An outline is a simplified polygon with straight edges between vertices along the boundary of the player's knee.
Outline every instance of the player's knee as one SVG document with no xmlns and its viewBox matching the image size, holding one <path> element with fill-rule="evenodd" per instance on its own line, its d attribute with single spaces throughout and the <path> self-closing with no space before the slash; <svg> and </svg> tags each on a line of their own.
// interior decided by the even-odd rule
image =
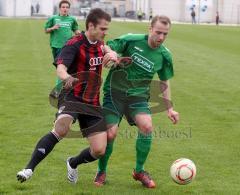
<svg viewBox="0 0 240 195">
<path fill-rule="evenodd" d="M 66 136 L 69 130 L 72 123 L 73 119 L 71 116 L 67 115 L 66 116 L 62 115 L 59 117 L 58 118 L 55 122 L 54 129 L 53 131 L 57 134 L 55 135 L 57 135 L 62 138 Z"/>
<path fill-rule="evenodd" d="M 108 141 L 112 141 L 116 138 L 117 134 L 117 130 L 118 126 L 116 125 L 112 126 L 111 125 L 108 129 L 107 134 L 107 139 Z"/>
<path fill-rule="evenodd" d="M 105 151 L 106 147 L 95 147 L 97 148 L 92 148 L 91 151 L 94 157 L 95 156 L 97 158 L 98 158 L 102 157 L 105 153 Z"/>
<path fill-rule="evenodd" d="M 145 123 L 141 125 L 140 124 L 140 129 L 142 133 L 147 134 L 152 133 L 153 127 L 151 123 Z"/>
<path fill-rule="evenodd" d="M 66 136 L 69 130 L 69 126 L 68 126 L 64 124 L 63 124 L 59 123 L 61 124 L 56 123 L 54 130 L 54 131 L 58 136 L 62 138 Z"/>
<path fill-rule="evenodd" d="M 113 141 L 116 137 L 117 136 L 117 132 L 114 132 L 110 131 L 109 133 L 108 131 L 107 138 L 108 141 Z"/>
<path fill-rule="evenodd" d="M 55 128 L 54 131 L 57 135 L 58 136 L 62 138 L 66 136 L 68 132 L 68 129 L 63 127 L 64 128 L 57 127 L 59 128 Z"/>
</svg>

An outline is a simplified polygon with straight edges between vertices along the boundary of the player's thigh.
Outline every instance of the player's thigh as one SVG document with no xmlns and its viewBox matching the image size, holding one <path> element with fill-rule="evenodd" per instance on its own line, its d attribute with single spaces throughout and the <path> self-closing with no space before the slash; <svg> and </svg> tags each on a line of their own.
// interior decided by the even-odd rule
<svg viewBox="0 0 240 195">
<path fill-rule="evenodd" d="M 104 132 L 98 132 L 94 134 L 92 134 L 86 138 L 88 139 L 91 150 L 91 151 L 95 157 L 99 157 L 103 155 L 104 155 L 106 146 L 107 144 L 107 133 L 106 131 Z"/>
<path fill-rule="evenodd" d="M 146 101 L 142 101 L 144 102 L 138 102 L 129 106 L 128 113 L 127 117 L 129 124 L 134 123 L 139 129 L 142 133 L 151 133 L 153 128 L 152 125 L 152 121 L 151 112 L 149 108 L 148 102 Z"/>
<path fill-rule="evenodd" d="M 129 124 L 132 125 L 137 125 L 136 122 L 136 118 L 138 119 L 139 118 L 144 119 L 147 117 L 140 117 L 138 116 L 146 115 L 150 115 L 151 117 L 151 112 L 147 101 L 141 101 L 136 102 L 132 101 L 128 106 L 125 111 L 125 115 Z M 146 122 L 144 122 L 139 120 L 137 120 L 138 124 L 141 123 L 141 124 Z M 137 115 L 138 117 L 136 117 Z"/>
<path fill-rule="evenodd" d="M 97 116 L 95 116 L 83 114 L 79 114 L 78 117 L 78 119 L 82 135 L 84 136 L 82 137 L 88 137 L 94 134 L 101 132 L 105 132 L 107 131 L 107 127 L 105 119 L 102 113 Z"/>
<path fill-rule="evenodd" d="M 124 109 L 124 103 L 120 100 L 116 98 L 113 100 L 111 96 L 112 95 L 107 94 L 105 96 L 104 94 L 103 105 L 103 112 L 106 123 L 108 127 L 108 129 L 111 129 L 111 127 L 114 127 L 110 132 L 114 131 L 117 128 L 114 126 L 118 126 L 121 121 L 122 117 L 123 117 Z"/>
</svg>

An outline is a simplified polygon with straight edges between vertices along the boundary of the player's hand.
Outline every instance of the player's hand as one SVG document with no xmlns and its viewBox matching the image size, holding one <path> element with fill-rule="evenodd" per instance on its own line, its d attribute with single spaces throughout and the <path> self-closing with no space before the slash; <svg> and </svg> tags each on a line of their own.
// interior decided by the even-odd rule
<svg viewBox="0 0 240 195">
<path fill-rule="evenodd" d="M 55 24 L 52 28 L 54 30 L 56 30 L 60 28 L 60 25 L 59 24 Z"/>
<path fill-rule="evenodd" d="M 111 51 L 111 52 L 106 53 L 103 58 L 103 63 L 102 61 L 103 66 L 107 68 L 112 68 L 110 67 L 115 66 L 115 62 L 116 63 L 118 59 L 117 57 L 117 53 L 115 51 Z"/>
<path fill-rule="evenodd" d="M 71 76 L 68 77 L 68 78 L 64 80 L 64 88 L 66 89 L 70 89 L 74 87 L 74 85 L 76 85 L 79 81 L 79 79 L 77 78 L 75 78 Z"/>
<path fill-rule="evenodd" d="M 169 108 L 171 109 L 168 109 L 167 113 L 168 117 L 172 122 L 173 124 L 177 124 L 177 123 L 179 120 L 179 113 L 173 110 L 173 108 Z"/>
<path fill-rule="evenodd" d="M 119 57 L 116 63 L 117 66 L 123 67 L 128 65 L 132 63 L 132 58 L 130 57 Z"/>
</svg>

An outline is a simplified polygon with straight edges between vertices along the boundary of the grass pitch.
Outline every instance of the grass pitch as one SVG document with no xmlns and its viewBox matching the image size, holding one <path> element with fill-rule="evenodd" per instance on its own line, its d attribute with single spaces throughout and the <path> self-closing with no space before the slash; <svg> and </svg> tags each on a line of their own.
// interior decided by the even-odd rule
<svg viewBox="0 0 240 195">
<path fill-rule="evenodd" d="M 88 145 L 85 139 L 65 139 L 55 147 L 54 151 L 38 166 L 32 178 L 28 182 L 21 184 L 16 181 L 16 173 L 25 166 L 39 138 L 51 130 L 56 110 L 48 104 L 48 93 L 53 88 L 55 81 L 55 70 L 51 64 L 52 58 L 49 46 L 49 36 L 43 32 L 44 20 L 1 20 L 0 22 L 0 91 L 1 95 L 0 108 L 0 152 L 1 156 L 0 167 L 1 178 L 0 185 L 0 194 L 184 194 L 240 194 L 239 180 L 240 136 L 239 132 L 240 104 L 239 100 L 240 94 L 240 40 L 239 36 L 240 31 L 238 27 L 174 25 L 166 43 L 167 47 L 172 51 L 174 57 L 175 77 L 171 80 L 172 98 L 175 109 L 179 111 L 181 120 L 179 124 L 175 126 L 171 124 L 164 113 L 154 114 L 153 119 L 156 133 L 153 140 L 152 149 L 145 166 L 156 182 L 157 188 L 152 190 L 146 189 L 131 178 L 131 172 L 135 165 L 135 144 L 136 128 L 128 126 L 124 120 L 121 124 L 119 134 L 115 143 L 113 155 L 109 162 L 108 177 L 108 184 L 101 188 L 96 188 L 92 183 L 98 163 L 83 165 L 79 167 L 80 177 L 77 185 L 72 185 L 67 182 L 65 161 L 68 156 L 77 154 L 81 149 Z M 194 182 L 185 186 L 181 186 L 174 183 L 169 176 L 169 169 L 172 162 L 179 157 L 191 158 L 197 166 L 197 176 Z M 143 23 L 130 23 L 112 22 L 108 38 L 112 38 L 125 33 L 147 33 L 147 25 Z M 85 26 L 80 23 L 81 30 Z"/>
</svg>

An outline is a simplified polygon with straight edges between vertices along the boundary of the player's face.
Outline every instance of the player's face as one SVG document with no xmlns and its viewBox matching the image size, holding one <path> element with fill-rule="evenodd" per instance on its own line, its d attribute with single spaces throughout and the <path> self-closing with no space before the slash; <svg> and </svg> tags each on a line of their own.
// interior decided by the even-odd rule
<svg viewBox="0 0 240 195">
<path fill-rule="evenodd" d="M 170 26 L 168 23 L 167 25 L 160 23 L 162 22 L 157 21 L 151 28 L 150 26 L 149 33 L 149 43 L 150 47 L 154 48 L 158 47 L 164 42 L 167 37 L 170 27 Z"/>
<path fill-rule="evenodd" d="M 61 16 L 65 16 L 68 15 L 70 7 L 69 8 L 69 4 L 65 3 L 61 4 L 61 7 L 59 9 L 59 11 Z"/>
<path fill-rule="evenodd" d="M 92 34 L 96 41 L 97 40 L 103 41 L 105 36 L 107 35 L 107 33 L 109 26 L 109 22 L 107 20 L 103 19 L 99 20 L 99 22 L 94 28 L 93 26 Z"/>
</svg>

